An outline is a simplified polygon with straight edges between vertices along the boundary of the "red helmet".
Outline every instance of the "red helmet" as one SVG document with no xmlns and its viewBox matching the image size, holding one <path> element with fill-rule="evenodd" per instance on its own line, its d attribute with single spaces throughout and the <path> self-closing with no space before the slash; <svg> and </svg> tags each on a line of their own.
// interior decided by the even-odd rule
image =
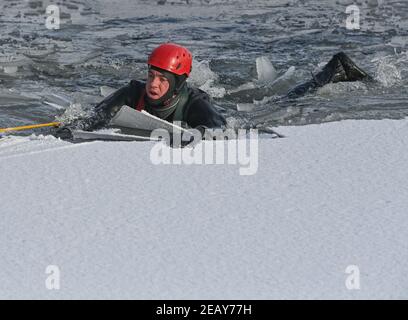
<svg viewBox="0 0 408 320">
<path fill-rule="evenodd" d="M 171 43 L 167 43 L 161 45 L 155 49 L 153 51 L 150 55 L 148 60 L 148 64 L 155 67 L 165 70 L 180 76 L 184 74 L 188 77 L 192 69 L 192 55 L 190 51 L 184 47 Z"/>
</svg>

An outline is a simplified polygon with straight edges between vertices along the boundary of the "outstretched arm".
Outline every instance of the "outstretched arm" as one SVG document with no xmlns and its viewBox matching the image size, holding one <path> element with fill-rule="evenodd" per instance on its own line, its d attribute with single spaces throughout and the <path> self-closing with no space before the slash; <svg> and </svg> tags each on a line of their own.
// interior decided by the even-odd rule
<svg viewBox="0 0 408 320">
<path fill-rule="evenodd" d="M 85 118 L 78 119 L 64 126 L 58 130 L 55 135 L 62 138 L 70 138 L 70 130 L 74 128 L 89 131 L 101 128 L 106 126 L 123 105 L 134 106 L 139 94 L 144 85 L 137 81 L 131 81 L 128 85 L 123 87 L 110 95 L 93 108 L 91 115 Z"/>
<path fill-rule="evenodd" d="M 107 97 L 97 105 L 94 108 L 90 117 L 83 119 L 82 118 L 76 127 L 85 130 L 93 130 L 101 128 L 107 125 L 112 118 L 120 109 L 124 105 L 132 105 L 132 86 L 129 84 L 113 93 Z"/>
</svg>

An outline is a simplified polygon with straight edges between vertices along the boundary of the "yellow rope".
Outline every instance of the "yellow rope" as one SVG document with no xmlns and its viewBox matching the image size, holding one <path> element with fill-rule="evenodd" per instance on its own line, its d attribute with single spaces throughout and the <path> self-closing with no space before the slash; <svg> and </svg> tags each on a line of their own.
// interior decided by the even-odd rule
<svg viewBox="0 0 408 320">
<path fill-rule="evenodd" d="M 0 132 L 5 132 L 18 131 L 34 129 L 38 128 L 49 127 L 54 126 L 52 127 L 57 127 L 61 125 L 61 123 L 59 122 L 52 122 L 50 123 L 40 124 L 24 126 L 8 128 L 0 128 Z"/>
</svg>

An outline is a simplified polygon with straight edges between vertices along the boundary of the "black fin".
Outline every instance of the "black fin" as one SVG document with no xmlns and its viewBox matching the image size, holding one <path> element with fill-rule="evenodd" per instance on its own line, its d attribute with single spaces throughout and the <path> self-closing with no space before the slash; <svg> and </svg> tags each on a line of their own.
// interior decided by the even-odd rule
<svg viewBox="0 0 408 320">
<path fill-rule="evenodd" d="M 349 81 L 347 80 L 348 78 L 346 72 L 344 69 L 342 64 L 336 55 L 324 66 L 324 68 L 320 72 L 313 76 L 314 81 L 320 86 L 322 86 L 331 82 L 336 83 L 334 82 Z"/>
<path fill-rule="evenodd" d="M 341 52 L 335 55 L 341 63 L 347 75 L 347 80 L 345 81 L 357 81 L 367 79 L 372 79 L 368 74 L 354 63 L 344 52 Z"/>
</svg>

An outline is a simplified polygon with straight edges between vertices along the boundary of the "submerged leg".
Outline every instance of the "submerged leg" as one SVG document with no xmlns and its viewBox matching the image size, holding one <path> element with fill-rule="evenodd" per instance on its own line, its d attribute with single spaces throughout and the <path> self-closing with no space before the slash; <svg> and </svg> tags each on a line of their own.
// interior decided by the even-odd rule
<svg viewBox="0 0 408 320">
<path fill-rule="evenodd" d="M 312 75 L 313 79 L 296 87 L 290 91 L 287 95 L 290 98 L 294 98 L 303 95 L 309 91 L 316 89 L 330 83 L 350 81 L 357 81 L 366 79 L 369 80 L 373 79 L 364 71 L 360 68 L 344 53 L 340 52 L 332 57 L 332 58 L 324 67 L 320 72 L 315 75 Z"/>
</svg>

